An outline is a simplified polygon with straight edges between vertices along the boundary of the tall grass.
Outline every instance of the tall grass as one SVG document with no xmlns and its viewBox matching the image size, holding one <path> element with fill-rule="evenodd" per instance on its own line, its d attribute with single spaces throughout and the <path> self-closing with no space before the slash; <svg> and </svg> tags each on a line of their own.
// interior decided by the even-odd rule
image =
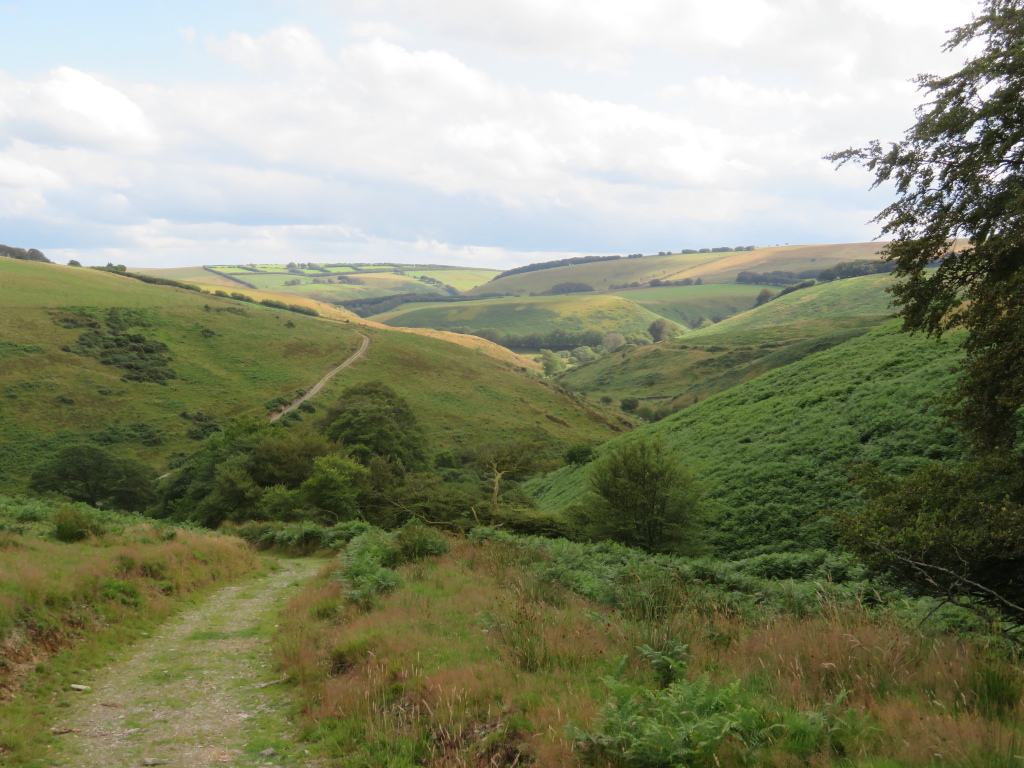
<svg viewBox="0 0 1024 768">
<path fill-rule="evenodd" d="M 508 538 L 455 543 L 452 552 L 423 566 L 401 566 L 403 586 L 380 600 L 376 611 L 347 609 L 332 567 L 286 606 L 276 641 L 279 662 L 299 683 L 304 737 L 338 765 L 569 765 L 581 762 L 603 766 L 746 765 L 831 765 L 843 760 L 931 766 L 937 755 L 950 765 L 997 765 L 992 756 L 1005 756 L 1019 729 L 1019 684 L 1012 659 L 947 634 L 921 634 L 892 611 L 822 598 L 817 611 L 798 614 L 769 608 L 753 614 L 720 602 L 721 592 L 694 582 L 655 557 L 626 564 L 599 589 L 586 577 L 602 605 L 572 594 L 553 577 L 562 553 Z"/>
<path fill-rule="evenodd" d="M 81 682 L 90 669 L 109 661 L 112 653 L 182 605 L 182 599 L 214 584 L 223 583 L 260 569 L 260 563 L 250 548 L 237 538 L 156 524 L 141 517 L 59 503 L 0 497 L 0 628 L 0 746 L 0 763 L 20 766 L 39 756 L 50 738 L 51 709 L 65 697 L 68 683 Z"/>
</svg>

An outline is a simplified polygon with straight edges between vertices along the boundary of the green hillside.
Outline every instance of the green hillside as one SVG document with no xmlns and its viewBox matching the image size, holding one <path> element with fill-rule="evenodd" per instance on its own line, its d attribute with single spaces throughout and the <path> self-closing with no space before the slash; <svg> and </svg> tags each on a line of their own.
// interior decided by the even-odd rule
<svg viewBox="0 0 1024 768">
<path fill-rule="evenodd" d="M 445 329 L 465 327 L 475 330 L 494 328 L 509 334 L 547 333 L 556 329 L 575 332 L 589 330 L 608 332 L 633 333 L 646 330 L 658 315 L 618 296 L 597 296 L 589 294 L 572 294 L 564 296 L 495 299 L 444 304 L 409 304 L 395 311 L 372 317 L 377 321 L 393 326 Z"/>
<path fill-rule="evenodd" d="M 358 264 L 323 266 L 308 265 L 296 266 L 263 264 L 259 265 L 217 265 L 206 268 L 198 267 L 159 269 L 137 269 L 141 273 L 219 287 L 232 286 L 237 290 L 243 282 L 262 290 L 291 294 L 328 302 L 405 293 L 444 293 L 446 285 L 461 291 L 483 284 L 499 273 L 495 270 L 432 265 Z"/>
<path fill-rule="evenodd" d="M 729 283 L 619 290 L 609 292 L 635 303 L 652 312 L 689 328 L 696 328 L 705 320 L 717 322 L 752 308 L 763 286 Z"/>
<path fill-rule="evenodd" d="M 560 377 L 561 382 L 592 395 L 608 395 L 618 399 L 630 396 L 655 399 L 648 403 L 651 407 L 686 406 L 758 375 L 844 341 L 884 322 L 889 314 L 886 287 L 892 282 L 889 275 L 875 275 L 822 284 L 782 296 L 768 303 L 668 342 L 621 351 L 569 370 Z M 714 293 L 732 287 L 720 284 L 671 288 L 656 288 L 634 293 L 664 292 L 668 300 L 690 291 Z M 759 286 L 736 286 L 760 291 Z"/>
<path fill-rule="evenodd" d="M 197 413 L 217 421 L 248 414 L 267 414 L 266 402 L 307 388 L 355 350 L 360 340 L 355 326 L 179 289 L 145 284 L 122 275 L 0 258 L 0 487 L 17 490 L 40 457 L 64 445 L 84 439 L 165 469 L 174 456 L 194 449 L 207 422 Z M 525 426 L 554 443 L 604 439 L 615 432 L 596 411 L 585 411 L 529 373 L 474 350 L 425 336 L 360 327 L 373 341 L 367 357 L 332 380 L 313 403 L 322 405 L 354 381 L 378 378 L 393 384 L 418 409 L 435 445 L 447 445 L 512 433 Z M 102 364 L 96 338 L 112 339 L 135 358 L 107 357 L 113 364 Z M 126 375 L 150 380 L 123 380 Z"/>
<path fill-rule="evenodd" d="M 850 462 L 875 462 L 892 474 L 903 474 L 927 460 L 953 458 L 958 452 L 955 432 L 940 422 L 940 398 L 952 385 L 956 338 L 940 342 L 896 332 L 896 322 L 759 376 L 643 429 L 666 439 L 681 460 L 701 478 L 719 510 L 712 524 L 712 544 L 720 553 L 733 555 L 808 546 L 827 546 L 830 542 L 829 512 L 853 504 L 855 491 L 848 482 Z M 586 488 L 586 468 L 568 467 L 527 484 L 544 509 L 559 510 L 575 501 Z"/>
<path fill-rule="evenodd" d="M 701 278 L 704 283 L 734 283 L 739 272 L 747 270 L 758 272 L 820 270 L 844 261 L 875 258 L 882 245 L 878 243 L 768 247 L 747 251 L 721 253 L 652 255 L 633 259 L 626 258 L 573 265 L 520 273 L 488 282 L 466 292 L 471 295 L 502 293 L 520 295 L 539 294 L 562 282 L 579 282 L 590 284 L 597 292 L 645 285 L 653 279 L 676 280 Z"/>
<path fill-rule="evenodd" d="M 734 331 L 777 326 L 795 322 L 856 317 L 873 317 L 880 320 L 894 312 L 889 306 L 892 297 L 884 291 L 894 281 L 891 275 L 879 274 L 824 283 L 781 296 L 762 306 L 726 319 L 715 325 L 694 332 L 694 338 L 703 338 Z"/>
</svg>

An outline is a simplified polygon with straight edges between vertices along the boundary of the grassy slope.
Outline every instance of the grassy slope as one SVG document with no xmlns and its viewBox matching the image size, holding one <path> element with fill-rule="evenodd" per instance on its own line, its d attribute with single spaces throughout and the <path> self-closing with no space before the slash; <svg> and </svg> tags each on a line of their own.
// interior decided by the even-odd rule
<svg viewBox="0 0 1024 768">
<path fill-rule="evenodd" d="M 827 283 L 783 295 L 763 306 L 729 318 L 713 326 L 695 331 L 693 338 L 708 338 L 720 333 L 780 325 L 799 321 L 873 316 L 879 320 L 893 313 L 889 307 L 890 297 L 885 291 L 894 279 L 889 275 L 872 275 Z"/>
<path fill-rule="evenodd" d="M 372 319 L 394 326 L 445 328 L 468 326 L 474 330 L 493 327 L 511 334 L 546 333 L 558 328 L 570 331 L 594 330 L 629 333 L 645 330 L 659 316 L 618 296 L 596 296 L 589 294 L 574 294 L 568 296 L 534 297 L 519 299 L 497 299 L 447 304 L 407 305 L 407 310 L 400 309 Z"/>
<path fill-rule="evenodd" d="M 344 373 L 345 387 L 360 381 L 383 380 L 408 399 L 436 445 L 448 447 L 465 443 L 493 441 L 527 436 L 553 443 L 569 443 L 581 440 L 604 441 L 622 428 L 621 422 L 595 408 L 579 406 L 558 390 L 513 363 L 499 363 L 479 351 L 456 346 L 442 340 L 397 331 L 365 329 L 373 342 L 367 357 Z"/>
<path fill-rule="evenodd" d="M 704 317 L 715 322 L 752 308 L 762 286 L 731 283 L 621 290 L 611 293 L 632 301 L 654 313 L 691 328 L 698 326 Z"/>
<path fill-rule="evenodd" d="M 940 423 L 940 405 L 935 402 L 951 387 L 956 359 L 954 338 L 941 343 L 897 333 L 892 323 L 749 381 L 643 429 L 646 433 L 666 439 L 684 463 L 695 471 L 721 509 L 714 523 L 713 543 L 724 552 L 742 551 L 828 544 L 828 526 L 817 519 L 854 501 L 854 491 L 847 481 L 850 461 L 878 462 L 888 472 L 905 473 L 925 460 L 949 458 L 957 453 L 955 433 Z M 576 500 L 586 487 L 586 469 L 569 467 L 532 482 L 528 486 L 543 508 L 557 510 Z"/>
<path fill-rule="evenodd" d="M 401 293 L 424 293 L 439 292 L 441 288 L 416 279 L 421 276 L 427 276 L 463 291 L 485 283 L 497 274 L 496 269 L 419 267 L 413 265 L 401 265 L 394 267 L 367 267 L 361 270 L 351 267 L 331 267 L 331 275 L 344 275 L 361 280 L 363 285 L 327 284 L 314 284 L 312 279 L 326 276 L 317 270 L 303 270 L 304 276 L 287 272 L 284 265 L 258 265 L 259 273 L 237 267 L 217 266 L 218 271 L 233 275 L 263 290 L 296 295 L 323 301 L 336 301 Z M 198 267 L 165 269 L 142 269 L 134 270 L 142 273 L 222 288 L 244 289 L 242 285 Z M 287 286 L 283 284 L 294 279 L 302 280 L 299 285 Z"/>
<path fill-rule="evenodd" d="M 218 419 L 265 412 L 263 402 L 311 385 L 359 344 L 354 324 L 338 323 L 161 286 L 153 286 L 105 272 L 4 259 L 0 263 L 0 339 L 10 344 L 0 345 L 0 474 L 5 488 L 18 488 L 40 456 L 67 443 L 100 436 L 136 423 L 145 423 L 163 439 L 160 445 L 145 445 L 130 436 L 113 436 L 113 448 L 162 468 L 175 451 L 191 451 L 196 444 L 184 435 L 191 423 L 178 414 L 200 411 Z M 352 382 L 380 378 L 408 394 L 439 444 L 510 434 L 520 425 L 534 425 L 554 440 L 603 439 L 613 433 L 597 412 L 587 412 L 521 369 L 516 360 L 497 361 L 483 351 L 416 334 L 367 327 L 374 342 L 369 358 L 335 378 L 313 403 L 325 403 Z M 140 330 L 148 338 L 167 343 L 179 378 L 162 385 L 121 380 L 122 371 L 60 349 L 76 340 L 81 332 L 55 324 L 49 310 L 60 306 L 135 307 L 148 309 L 154 327 Z M 204 327 L 216 334 L 208 339 L 200 333 Z"/>
<path fill-rule="evenodd" d="M 178 289 L 147 285 L 129 278 L 85 269 L 31 264 L 5 259 L 0 264 L 3 278 L 0 282 L 0 338 L 41 348 L 37 351 L 7 356 L 0 371 L 0 443 L 0 476 L 23 475 L 42 452 L 85 435 L 94 435 L 108 428 L 144 422 L 161 434 L 163 445 L 148 447 L 132 441 L 119 447 L 153 464 L 162 464 L 171 452 L 193 447 L 184 434 L 190 423 L 177 414 L 198 411 L 220 418 L 263 412 L 262 402 L 310 384 L 350 354 L 358 344 L 357 334 L 346 326 Z M 51 309 L 64 306 L 146 308 L 155 327 L 140 330 L 147 338 L 167 343 L 178 377 L 165 385 L 120 380 L 124 371 L 60 349 L 76 341 L 82 330 L 63 328 L 52 320 Z M 203 328 L 216 334 L 204 338 Z"/>
<path fill-rule="evenodd" d="M 749 270 L 761 272 L 774 270 L 797 271 L 827 268 L 839 262 L 857 259 L 872 259 L 881 246 L 877 243 L 846 244 L 760 248 L 754 251 L 708 254 L 677 254 L 598 262 L 523 273 L 487 283 L 467 292 L 471 295 L 506 292 L 519 294 L 540 293 L 561 282 L 583 282 L 591 285 L 597 290 L 608 290 L 612 284 L 645 283 L 655 278 L 675 280 L 700 277 L 707 283 L 733 283 L 739 271 Z"/>
<path fill-rule="evenodd" d="M 702 399 L 808 354 L 843 341 L 885 321 L 889 297 L 883 289 L 891 283 L 890 276 L 878 275 L 828 283 L 792 293 L 706 328 L 691 332 L 681 339 L 607 356 L 564 373 L 561 380 L 585 392 L 622 398 L 626 396 L 676 398 L 688 404 L 695 398 Z M 685 287 L 648 290 L 674 293 L 691 290 Z M 728 286 L 706 285 L 695 289 L 723 289 Z"/>
</svg>

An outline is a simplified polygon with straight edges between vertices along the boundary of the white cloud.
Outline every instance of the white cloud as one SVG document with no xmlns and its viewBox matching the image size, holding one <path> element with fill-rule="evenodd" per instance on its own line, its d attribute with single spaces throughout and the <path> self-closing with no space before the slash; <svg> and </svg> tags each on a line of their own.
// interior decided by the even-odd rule
<svg viewBox="0 0 1024 768">
<path fill-rule="evenodd" d="M 919 97 L 906 79 L 915 72 L 949 66 L 936 52 L 947 27 L 966 21 L 971 4 L 961 0 L 901 0 L 735 0 L 729 3 L 602 0 L 366 0 L 340 4 L 346 43 L 327 43 L 328 36 L 296 21 L 260 34 L 248 29 L 214 37 L 190 26 L 179 33 L 190 55 L 235 69 L 231 75 L 149 84 L 61 66 L 33 80 L 0 73 L 0 219 L 36 221 L 39 232 L 88 233 L 96 248 L 64 251 L 123 263 L 247 261 L 293 257 L 510 263 L 561 252 L 613 252 L 772 239 L 790 227 L 789 241 L 865 237 L 868 177 L 852 169 L 836 175 L 820 159 L 824 153 L 876 137 L 895 139 Z"/>
</svg>

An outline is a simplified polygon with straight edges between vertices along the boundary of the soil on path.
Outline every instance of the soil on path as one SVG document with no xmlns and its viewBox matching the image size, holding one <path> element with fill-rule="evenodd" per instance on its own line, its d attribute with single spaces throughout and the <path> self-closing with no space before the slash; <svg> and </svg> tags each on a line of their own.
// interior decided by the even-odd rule
<svg viewBox="0 0 1024 768">
<path fill-rule="evenodd" d="M 253 580 L 224 588 L 161 628 L 158 634 L 135 647 L 130 658 L 104 669 L 79 704 L 54 725 L 55 732 L 71 729 L 54 764 L 79 768 L 126 768 L 164 760 L 169 768 L 206 768 L 211 766 L 310 765 L 301 746 L 292 742 L 282 709 L 288 704 L 281 685 L 261 685 L 274 679 L 269 654 L 269 632 L 281 602 L 324 563 L 318 559 L 280 560 L 281 570 Z"/>
<path fill-rule="evenodd" d="M 360 348 L 352 355 L 342 363 L 330 371 L 318 382 L 303 395 L 292 402 L 285 408 L 270 415 L 269 419 L 272 423 L 277 420 L 317 394 L 329 380 L 342 370 L 348 367 L 364 355 L 370 344 L 370 339 L 363 334 L 358 333 L 362 340 Z"/>
</svg>

